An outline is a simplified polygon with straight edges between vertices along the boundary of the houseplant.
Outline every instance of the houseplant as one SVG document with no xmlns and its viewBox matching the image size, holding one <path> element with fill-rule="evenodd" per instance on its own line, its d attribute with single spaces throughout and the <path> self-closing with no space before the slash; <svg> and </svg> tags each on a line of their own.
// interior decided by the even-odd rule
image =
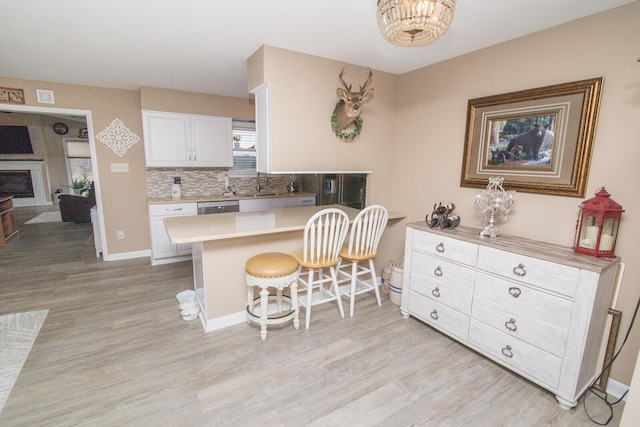
<svg viewBox="0 0 640 427">
<path fill-rule="evenodd" d="M 73 178 L 71 183 L 70 188 L 73 194 L 80 195 L 86 195 L 90 188 L 90 183 L 85 176 L 78 178 Z"/>
</svg>

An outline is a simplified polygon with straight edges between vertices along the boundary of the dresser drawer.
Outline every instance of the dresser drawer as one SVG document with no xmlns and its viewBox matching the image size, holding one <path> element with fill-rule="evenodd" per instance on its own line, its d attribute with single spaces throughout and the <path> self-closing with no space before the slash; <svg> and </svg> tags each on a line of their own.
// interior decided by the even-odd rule
<svg viewBox="0 0 640 427">
<path fill-rule="evenodd" d="M 469 343 L 493 358 L 548 386 L 553 389 L 557 387 L 562 363 L 562 359 L 497 330 L 472 318 L 469 329 Z"/>
<path fill-rule="evenodd" d="M 481 321 L 507 334 L 511 335 L 562 358 L 564 353 L 573 303 L 565 299 L 544 293 L 524 285 L 500 279 L 480 273 L 476 277 L 473 302 L 472 317 Z"/>
<path fill-rule="evenodd" d="M 459 312 L 411 290 L 409 294 L 409 298 L 408 309 L 411 314 L 423 321 L 443 331 L 456 337 L 457 339 L 466 340 L 468 331 L 469 321 L 469 317 Z"/>
<path fill-rule="evenodd" d="M 413 251 L 411 265 L 411 280 L 410 289 L 468 315 L 471 311 L 471 306 L 475 271 L 426 254 Z"/>
<path fill-rule="evenodd" d="M 579 273 L 579 269 L 539 259 L 500 250 L 480 245 L 478 252 L 478 268 L 502 276 L 534 285 L 544 289 L 575 298 Z"/>
<path fill-rule="evenodd" d="M 434 255 L 468 265 L 475 266 L 476 262 L 478 245 L 471 243 L 427 232 L 415 231 L 413 241 L 413 249 L 429 254 Z"/>
</svg>

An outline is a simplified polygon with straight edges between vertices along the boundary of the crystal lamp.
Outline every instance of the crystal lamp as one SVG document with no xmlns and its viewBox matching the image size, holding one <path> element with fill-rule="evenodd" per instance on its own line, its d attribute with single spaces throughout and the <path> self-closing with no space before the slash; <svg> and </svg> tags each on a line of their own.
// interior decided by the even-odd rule
<svg viewBox="0 0 640 427">
<path fill-rule="evenodd" d="M 488 225 L 480 233 L 479 235 L 494 238 L 499 235 L 499 231 L 495 225 L 498 220 L 504 222 L 512 208 L 515 201 L 516 192 L 512 190 L 506 192 L 502 185 L 504 177 L 491 177 L 486 189 L 478 190 L 475 197 L 475 204 L 481 217 L 488 220 Z"/>
</svg>

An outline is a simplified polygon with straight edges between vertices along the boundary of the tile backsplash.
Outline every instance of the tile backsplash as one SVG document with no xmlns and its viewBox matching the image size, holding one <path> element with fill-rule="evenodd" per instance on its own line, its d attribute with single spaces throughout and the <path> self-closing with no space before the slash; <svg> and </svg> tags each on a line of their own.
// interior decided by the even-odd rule
<svg viewBox="0 0 640 427">
<path fill-rule="evenodd" d="M 171 197 L 171 188 L 175 177 L 181 177 L 182 193 L 185 197 L 213 195 L 219 196 L 224 192 L 225 176 L 229 172 L 227 168 L 148 168 L 146 172 L 147 178 L 147 192 L 149 198 L 160 198 Z M 276 175 L 260 174 L 260 185 L 263 192 L 286 192 L 291 178 L 298 183 L 299 175 Z M 253 194 L 257 192 L 257 177 L 229 177 L 229 184 L 236 187 L 237 194 Z"/>
</svg>

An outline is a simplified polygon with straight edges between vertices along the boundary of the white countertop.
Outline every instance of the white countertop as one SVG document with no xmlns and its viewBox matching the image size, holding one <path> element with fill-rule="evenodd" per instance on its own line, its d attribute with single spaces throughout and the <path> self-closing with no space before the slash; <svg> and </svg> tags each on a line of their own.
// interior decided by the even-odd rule
<svg viewBox="0 0 640 427">
<path fill-rule="evenodd" d="M 303 230 L 310 217 L 317 212 L 330 207 L 335 207 L 344 211 L 349 217 L 351 221 L 356 217 L 360 210 L 339 205 L 312 206 L 283 208 L 256 211 L 192 216 L 181 216 L 165 218 L 164 223 L 170 239 L 173 244 L 229 239 L 240 237 L 278 233 L 290 231 Z M 403 214 L 390 212 L 390 219 L 397 219 L 404 218 Z"/>
</svg>

